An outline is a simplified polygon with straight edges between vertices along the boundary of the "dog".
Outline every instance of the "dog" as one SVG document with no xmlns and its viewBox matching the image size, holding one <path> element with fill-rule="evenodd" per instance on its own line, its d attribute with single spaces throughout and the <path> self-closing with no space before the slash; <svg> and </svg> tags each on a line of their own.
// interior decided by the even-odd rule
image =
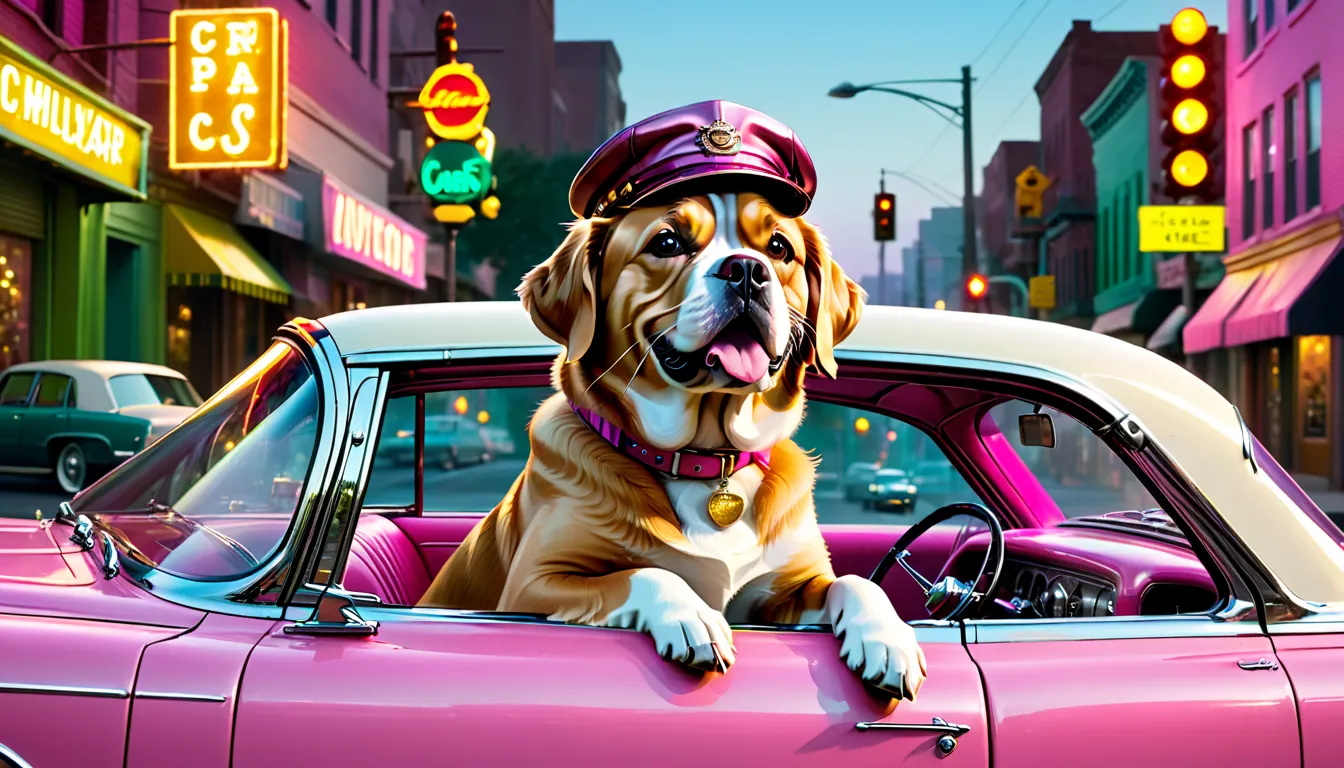
<svg viewBox="0 0 1344 768">
<path fill-rule="evenodd" d="M 731 185 L 710 172 L 707 183 L 575 221 L 556 252 L 526 275 L 517 293 L 539 330 L 565 348 L 552 370 L 556 394 L 541 403 L 529 425 L 530 458 L 500 504 L 478 524 L 438 574 L 418 605 L 459 609 L 540 613 L 564 622 L 638 630 L 650 636 L 661 657 L 704 671 L 726 672 L 736 660 L 730 624 L 831 624 L 843 661 L 868 683 L 893 695 L 913 700 L 927 675 L 924 653 L 879 586 L 855 575 L 835 576 L 813 507 L 815 460 L 790 440 L 805 412 L 804 380 L 809 365 L 834 378 L 833 348 L 851 332 L 861 317 L 865 293 L 838 267 L 821 232 L 746 177 L 734 174 Z"/>
</svg>

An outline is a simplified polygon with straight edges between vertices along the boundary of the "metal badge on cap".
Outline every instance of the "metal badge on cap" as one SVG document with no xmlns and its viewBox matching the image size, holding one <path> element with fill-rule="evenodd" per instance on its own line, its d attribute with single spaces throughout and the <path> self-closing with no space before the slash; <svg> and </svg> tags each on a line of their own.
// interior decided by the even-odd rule
<svg viewBox="0 0 1344 768">
<path fill-rule="evenodd" d="M 707 154 L 716 155 L 735 155 L 741 150 L 742 139 L 736 128 L 722 119 L 714 121 L 711 125 L 701 128 L 697 137 L 697 143 Z"/>
</svg>

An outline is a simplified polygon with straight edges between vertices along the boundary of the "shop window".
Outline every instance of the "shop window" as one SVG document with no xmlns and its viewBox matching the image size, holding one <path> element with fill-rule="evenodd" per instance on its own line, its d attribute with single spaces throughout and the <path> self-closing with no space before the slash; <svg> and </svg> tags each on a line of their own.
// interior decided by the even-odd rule
<svg viewBox="0 0 1344 768">
<path fill-rule="evenodd" d="M 1242 238 L 1251 238 L 1255 232 L 1255 170 L 1254 166 L 1255 156 L 1255 128 L 1253 124 L 1244 127 L 1242 137 L 1243 194 L 1242 209 Z"/>
<path fill-rule="evenodd" d="M 187 303 L 174 303 L 170 301 L 168 328 L 167 361 L 168 366 L 186 375 L 190 374 L 192 335 L 192 323 L 193 311 Z"/>
<path fill-rule="evenodd" d="M 1283 444 L 1282 416 L 1284 407 L 1283 374 L 1281 366 L 1281 351 L 1279 346 L 1271 346 L 1268 351 L 1268 378 L 1264 429 L 1268 444 L 1281 453 Z"/>
<path fill-rule="evenodd" d="M 1290 221 L 1297 216 L 1297 184 L 1298 144 L 1296 135 L 1297 125 L 1297 112 L 1298 94 L 1294 92 L 1285 96 L 1284 112 L 1284 221 Z"/>
<path fill-rule="evenodd" d="M 1305 118 L 1306 134 L 1306 207 L 1309 211 L 1321 204 L 1321 177 L 1322 101 L 1320 73 L 1315 73 L 1309 77 L 1306 83 L 1306 114 Z"/>
<path fill-rule="evenodd" d="M 1274 26 L 1276 19 L 1276 11 L 1275 4 L 1278 0 L 1264 0 L 1264 6 L 1263 14 L 1264 18 L 1264 27 L 1267 33 Z"/>
<path fill-rule="evenodd" d="M 1262 209 L 1262 227 L 1267 230 L 1274 226 L 1274 166 L 1273 161 L 1276 150 L 1273 140 L 1274 107 L 1270 106 L 1265 109 L 1262 115 L 1261 126 Z"/>
<path fill-rule="evenodd" d="M 1301 0 L 1287 0 L 1287 11 L 1290 13 L 1296 9 L 1301 3 Z"/>
<path fill-rule="evenodd" d="M 379 74 L 379 61 L 380 5 L 379 0 L 370 0 L 369 72 L 372 80 L 377 82 Z"/>
<path fill-rule="evenodd" d="M 325 0 L 325 17 L 328 24 L 333 30 L 337 30 L 338 24 L 338 0 Z"/>
<path fill-rule="evenodd" d="M 367 308 L 367 299 L 365 289 L 361 286 L 337 279 L 332 281 L 332 312 L 340 312 L 354 310 L 362 310 Z"/>
<path fill-rule="evenodd" d="M 30 360 L 30 328 L 31 242 L 22 239 L 0 236 L 0 363 L 4 368 Z"/>
<path fill-rule="evenodd" d="M 1302 433 L 1303 438 L 1326 438 L 1328 434 L 1329 371 L 1330 367 L 1330 339 L 1326 336 L 1305 336 L 1299 338 L 1299 379 L 1301 403 Z"/>
<path fill-rule="evenodd" d="M 352 0 L 350 43 L 351 54 L 356 63 L 362 66 L 363 40 L 363 5 L 362 0 Z"/>
</svg>

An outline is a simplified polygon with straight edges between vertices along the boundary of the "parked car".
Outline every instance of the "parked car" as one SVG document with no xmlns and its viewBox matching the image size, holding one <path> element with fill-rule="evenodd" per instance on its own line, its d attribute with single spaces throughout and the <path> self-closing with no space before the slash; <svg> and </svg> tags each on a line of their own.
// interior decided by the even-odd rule
<svg viewBox="0 0 1344 768">
<path fill-rule="evenodd" d="M 508 430 L 501 427 L 483 427 L 482 433 L 486 449 L 490 457 L 495 458 L 506 456 L 512 456 L 517 450 L 513 439 Z"/>
<path fill-rule="evenodd" d="M 514 301 L 376 308 L 287 324 L 270 350 L 176 429 L 76 496 L 55 520 L 0 519 L 0 753 L 30 765 L 382 765 L 495 765 L 689 765 L 848 766 L 1000 766 L 1327 766 L 1339 763 L 1344 673 L 1344 539 L 1248 429 L 1235 407 L 1192 373 L 1134 344 L 1066 326 L 994 315 L 871 306 L 836 354 L 838 376 L 805 381 L 813 402 L 854 403 L 932 434 L 979 491 L 914 525 L 820 525 L 837 573 L 872 575 L 915 630 L 929 673 L 916 701 L 895 701 L 868 687 L 845 666 L 829 626 L 788 624 L 736 627 L 736 663 L 726 672 L 699 673 L 665 660 L 638 630 L 571 626 L 539 615 L 414 607 L 437 570 L 483 515 L 420 501 L 379 508 L 363 504 L 378 420 L 387 399 L 432 389 L 525 387 L 546 381 L 558 352 Z M 1081 424 L 1150 488 L 1175 526 L 1151 514 L 1069 520 L 1019 455 L 1017 441 L 982 416 L 992 405 L 1016 398 L 1046 405 Z"/>
<path fill-rule="evenodd" d="M 855 463 L 849 465 L 846 469 L 841 483 L 844 500 L 852 502 L 864 500 L 870 492 L 870 487 L 879 469 L 879 465 L 875 463 Z"/>
<path fill-rule="evenodd" d="M 199 395 L 185 376 L 167 367 L 132 362 L 85 360 L 55 360 L 17 364 L 5 370 L 0 380 L 0 473 L 52 475 L 62 490 L 72 494 L 174 428 L 202 403 Z"/>
<path fill-rule="evenodd" d="M 425 467 L 443 470 L 452 470 L 458 467 L 483 463 L 490 460 L 492 453 L 479 425 L 462 416 L 426 416 L 424 447 Z M 391 436 L 385 436 L 379 450 L 380 454 L 403 466 L 413 465 L 415 460 L 415 429 L 399 429 Z"/>
<path fill-rule="evenodd" d="M 918 488 L 903 469 L 888 468 L 878 470 L 867 490 L 869 495 L 864 500 L 864 507 L 868 509 L 904 512 L 914 512 L 916 505 Z"/>
</svg>

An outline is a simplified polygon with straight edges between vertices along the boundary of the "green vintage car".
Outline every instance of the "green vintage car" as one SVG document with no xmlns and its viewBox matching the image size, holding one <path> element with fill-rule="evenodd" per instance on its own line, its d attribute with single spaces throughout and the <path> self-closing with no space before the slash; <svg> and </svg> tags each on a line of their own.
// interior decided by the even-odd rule
<svg viewBox="0 0 1344 768">
<path fill-rule="evenodd" d="M 25 363 L 7 368 L 0 379 L 0 473 L 35 475 L 52 474 L 62 490 L 72 495 L 176 426 L 203 402 L 200 396 L 184 375 L 164 366 L 118 361 L 68 360 Z"/>
</svg>

